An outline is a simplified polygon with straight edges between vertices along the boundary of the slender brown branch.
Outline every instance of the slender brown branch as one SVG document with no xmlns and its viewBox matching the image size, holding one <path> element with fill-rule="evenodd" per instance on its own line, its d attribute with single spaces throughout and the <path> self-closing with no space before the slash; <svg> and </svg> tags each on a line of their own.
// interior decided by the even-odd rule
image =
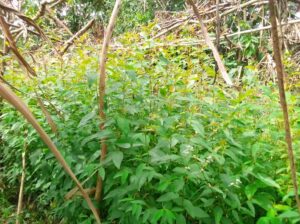
<svg viewBox="0 0 300 224">
<path fill-rule="evenodd" d="M 22 66 L 26 68 L 26 69 L 31 75 L 36 76 L 36 73 L 32 67 L 31 67 L 20 53 L 16 46 L 15 42 L 11 33 L 10 32 L 9 27 L 6 22 L 3 16 L 0 16 L 0 26 L 2 27 L 3 33 L 4 34 L 6 39 L 9 44 L 11 49 L 15 55 L 17 59 Z"/>
<path fill-rule="evenodd" d="M 26 160 L 26 143 L 25 141 L 24 152 L 22 154 L 22 172 L 21 176 L 20 187 L 18 199 L 17 211 L 16 218 L 16 224 L 19 224 L 20 222 L 20 215 L 22 211 L 23 197 L 25 178 L 26 162 L 25 158 Z"/>
<path fill-rule="evenodd" d="M 197 8 L 193 1 L 194 0 L 187 0 L 187 1 L 192 7 L 194 12 L 200 23 L 202 32 L 203 35 L 206 43 L 212 51 L 213 54 L 218 66 L 219 70 L 225 81 L 229 86 L 232 86 L 233 84 L 230 78 L 222 61 L 220 55 L 218 51 L 214 45 L 210 37 L 209 37 L 207 29 L 204 24 Z"/>
<path fill-rule="evenodd" d="M 1 54 L 2 58 L 4 55 L 5 57 L 8 52 L 8 48 L 6 44 L 6 39 L 4 36 L 3 40 L 3 44 L 2 48 L 4 50 L 2 50 Z M 5 59 L 3 59 L 1 65 L 0 77 L 3 77 L 5 72 L 6 63 Z"/>
<path fill-rule="evenodd" d="M 154 36 L 153 39 L 156 39 L 162 36 L 175 29 L 181 26 L 186 23 L 186 20 L 187 22 L 190 18 L 191 17 L 188 17 L 184 18 L 184 19 L 177 22 L 171 26 L 159 33 Z"/>
<path fill-rule="evenodd" d="M 99 84 L 99 115 L 101 120 L 100 129 L 103 130 L 105 129 L 105 118 L 106 118 L 104 110 L 105 110 L 104 105 L 104 101 L 106 85 L 106 65 L 107 53 L 109 45 L 112 35 L 113 31 L 121 4 L 121 0 L 116 0 L 106 31 L 103 42 L 102 49 L 100 57 L 100 63 L 99 67 L 100 71 L 99 77 L 100 75 Z M 95 197 L 95 199 L 100 202 L 102 189 L 103 188 L 102 179 L 98 173 Z M 100 159 L 101 161 L 105 159 L 107 152 L 107 146 L 105 142 L 105 139 L 101 139 L 101 155 Z"/>
<path fill-rule="evenodd" d="M 79 191 L 78 193 L 78 188 L 74 188 L 66 194 L 64 198 L 66 199 L 64 200 L 69 200 L 73 198 L 75 196 L 82 196 L 82 195 Z M 84 189 L 87 194 L 90 195 L 94 194 L 96 190 L 95 186 L 94 188 L 90 188 Z"/>
<path fill-rule="evenodd" d="M 44 33 L 40 27 L 30 18 L 26 16 L 17 10 L 6 5 L 2 2 L 0 0 L 0 9 L 5 10 L 3 11 L 9 12 L 14 14 L 22 20 L 26 22 L 27 24 L 28 25 L 34 27 L 38 32 L 44 39 L 47 39 L 46 35 Z"/>
<path fill-rule="evenodd" d="M 55 22 L 57 26 L 59 26 L 65 30 L 68 34 L 72 36 L 74 35 L 64 22 L 58 19 L 51 10 L 51 9 L 46 8 L 46 11 L 49 17 Z"/>
<path fill-rule="evenodd" d="M 229 14 L 233 12 L 235 12 L 239 9 L 241 9 L 251 5 L 258 2 L 265 2 L 261 0 L 251 0 L 249 1 L 248 1 L 242 4 L 240 4 L 237 6 L 224 12 L 220 14 L 220 17 L 222 17 Z"/>
<path fill-rule="evenodd" d="M 64 47 L 61 52 L 61 54 L 64 54 L 74 42 L 75 40 L 76 39 L 81 36 L 91 27 L 92 27 L 95 21 L 95 19 L 90 20 L 81 30 L 80 30 L 67 41 L 66 42 Z"/>
<path fill-rule="evenodd" d="M 51 1 L 42 1 L 40 8 L 37 14 L 33 19 L 35 21 L 44 16 L 47 11 L 48 4 L 49 5 L 50 5 L 49 9 L 53 8 L 64 1 L 65 0 L 53 0 Z"/>
<path fill-rule="evenodd" d="M 220 39 L 221 27 L 220 12 L 219 8 L 220 0 L 216 0 L 216 47 L 219 52 L 220 50 Z M 214 79 L 212 84 L 214 85 L 217 79 L 218 66 L 216 64 L 215 66 L 215 74 Z"/>
<path fill-rule="evenodd" d="M 53 8 L 62 3 L 66 1 L 64 0 L 60 0 L 56 1 L 52 1 L 55 3 L 51 4 L 50 8 Z"/>
<path fill-rule="evenodd" d="M 278 35 L 278 31 L 275 10 L 275 0 L 269 0 L 270 16 L 271 23 L 272 29 L 271 28 L 274 55 L 274 59 L 276 64 L 276 68 L 278 81 L 279 94 L 280 98 L 280 102 L 283 113 L 284 124 L 285 128 L 285 136 L 287 145 L 287 149 L 289 160 L 291 172 L 291 176 L 295 195 L 295 198 L 299 212 L 300 212 L 300 200 L 298 194 L 297 171 L 294 155 L 292 141 L 292 136 L 290 126 L 288 110 L 288 106 L 286 100 L 285 90 L 284 83 L 284 69 L 281 56 L 279 36 Z"/>
</svg>

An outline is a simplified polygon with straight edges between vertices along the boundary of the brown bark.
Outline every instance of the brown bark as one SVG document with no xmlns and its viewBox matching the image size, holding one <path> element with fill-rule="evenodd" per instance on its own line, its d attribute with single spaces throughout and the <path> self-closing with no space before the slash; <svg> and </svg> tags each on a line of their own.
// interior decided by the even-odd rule
<svg viewBox="0 0 300 224">
<path fill-rule="evenodd" d="M 17 209 L 16 220 L 16 224 L 20 224 L 20 215 L 22 211 L 23 204 L 24 186 L 25 180 L 26 162 L 26 141 L 25 143 L 24 152 L 22 154 L 22 169 L 21 180 L 19 192 L 18 201 Z"/>
<path fill-rule="evenodd" d="M 66 42 L 64 47 L 61 52 L 61 54 L 64 54 L 74 42 L 78 37 L 82 36 L 85 32 L 92 27 L 95 21 L 95 19 L 90 20 L 81 30 L 80 30 L 75 34 L 67 41 Z"/>
<path fill-rule="evenodd" d="M 291 172 L 291 176 L 293 184 L 295 194 L 295 198 L 299 212 L 300 212 L 300 202 L 298 194 L 297 171 L 294 155 L 292 142 L 292 138 L 290 126 L 288 110 L 288 106 L 286 100 L 285 90 L 284 83 L 284 69 L 281 56 L 279 36 L 278 35 L 278 30 L 275 11 L 275 0 L 269 0 L 270 14 L 272 38 L 274 55 L 274 59 L 276 64 L 276 68 L 278 81 L 279 94 L 280 98 L 280 102 L 283 113 L 284 124 L 285 128 L 285 137 L 287 145 L 287 149 L 289 160 Z"/>
<path fill-rule="evenodd" d="M 115 25 L 117 17 L 121 4 L 121 0 L 116 0 L 113 11 L 111 15 L 109 23 L 107 27 L 103 42 L 102 49 L 100 57 L 100 70 L 99 91 L 99 115 L 101 120 L 100 129 L 103 130 L 105 129 L 105 118 L 106 118 L 104 110 L 105 110 L 104 103 L 106 84 L 106 66 L 107 52 L 112 35 L 113 29 Z M 101 197 L 101 194 L 103 186 L 102 179 L 98 173 L 97 182 L 95 196 L 96 201 L 100 201 Z M 102 162 L 105 158 L 107 153 L 107 146 L 105 142 L 105 139 L 101 139 L 101 155 L 100 159 Z"/>
<path fill-rule="evenodd" d="M 0 25 L 1 27 L 6 40 L 7 40 L 11 49 L 19 62 L 31 75 L 36 76 L 36 72 L 34 70 L 27 62 L 21 54 L 16 46 L 16 44 L 10 31 L 9 28 L 8 24 L 6 22 L 4 17 L 2 16 L 0 16 Z"/>
</svg>

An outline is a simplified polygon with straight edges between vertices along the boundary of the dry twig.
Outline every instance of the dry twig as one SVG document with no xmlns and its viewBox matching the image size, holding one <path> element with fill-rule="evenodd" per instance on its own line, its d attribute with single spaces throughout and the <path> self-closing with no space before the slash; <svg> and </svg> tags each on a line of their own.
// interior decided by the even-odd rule
<svg viewBox="0 0 300 224">
<path fill-rule="evenodd" d="M 225 81 L 229 86 L 232 86 L 233 84 L 230 78 L 222 61 L 218 51 L 214 45 L 211 39 L 208 34 L 207 30 L 204 24 L 196 6 L 193 1 L 194 0 L 187 0 L 188 3 L 192 6 L 193 10 L 199 21 L 201 26 L 202 33 L 204 37 L 206 43 L 212 51 L 213 54 L 216 61 L 218 65 L 219 70 Z"/>
<path fill-rule="evenodd" d="M 7 41 L 8 42 L 11 49 L 15 55 L 20 64 L 26 68 L 26 69 L 31 75 L 36 76 L 36 72 L 34 70 L 27 62 L 20 53 L 16 46 L 16 45 L 11 33 L 10 32 L 9 28 L 3 16 L 0 16 L 0 24 L 2 28 L 4 34 Z"/>
<path fill-rule="evenodd" d="M 76 39 L 84 34 L 88 29 L 92 27 L 95 21 L 95 19 L 90 20 L 81 30 L 80 30 L 73 36 L 67 41 L 66 42 L 64 47 L 61 52 L 61 54 L 64 54 L 74 42 L 75 40 Z"/>
</svg>

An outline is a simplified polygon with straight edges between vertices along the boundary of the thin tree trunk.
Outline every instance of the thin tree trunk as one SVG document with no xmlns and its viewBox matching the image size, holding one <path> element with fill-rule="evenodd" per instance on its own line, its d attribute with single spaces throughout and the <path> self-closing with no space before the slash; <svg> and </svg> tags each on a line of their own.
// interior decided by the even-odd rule
<svg viewBox="0 0 300 224">
<path fill-rule="evenodd" d="M 105 99 L 106 79 L 106 67 L 107 52 L 112 35 L 113 30 L 116 22 L 117 17 L 121 4 L 121 0 L 116 0 L 114 8 L 112 13 L 110 19 L 104 38 L 102 49 L 100 57 L 100 70 L 99 91 L 99 115 L 101 120 L 100 129 L 103 130 L 105 129 L 105 118 L 106 118 L 104 110 L 105 110 L 104 104 Z M 103 186 L 102 179 L 98 173 L 97 175 L 97 182 L 95 195 L 95 199 L 99 202 L 101 198 L 101 194 Z M 107 146 L 105 142 L 106 138 L 102 138 L 104 139 L 101 139 L 101 154 L 100 161 L 103 161 L 105 159 L 107 152 Z"/>
<path fill-rule="evenodd" d="M 25 178 L 26 161 L 25 159 L 26 157 L 26 143 L 25 141 L 24 152 L 22 154 L 22 169 L 21 180 L 19 194 L 18 198 L 18 202 L 16 218 L 16 224 L 19 224 L 20 222 L 20 215 L 22 211 L 23 197 L 24 188 Z"/>
<path fill-rule="evenodd" d="M 289 120 L 288 108 L 286 100 L 285 90 L 284 83 L 284 70 L 281 55 L 280 47 L 280 43 L 278 35 L 278 31 L 275 10 L 275 0 L 269 0 L 270 13 L 270 17 L 272 28 L 271 27 L 274 56 L 274 59 L 276 64 L 276 68 L 278 81 L 278 85 L 280 98 L 280 103 L 282 108 L 285 128 L 285 135 L 287 146 L 288 155 L 289 159 L 291 172 L 291 176 L 294 188 L 295 198 L 299 212 L 300 212 L 300 202 L 298 194 L 297 171 L 294 157 L 291 132 Z"/>
</svg>

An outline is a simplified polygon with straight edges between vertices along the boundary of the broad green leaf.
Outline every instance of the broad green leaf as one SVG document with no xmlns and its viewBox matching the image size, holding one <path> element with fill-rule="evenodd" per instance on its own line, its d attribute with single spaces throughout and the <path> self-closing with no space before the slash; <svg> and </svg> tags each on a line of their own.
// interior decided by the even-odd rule
<svg viewBox="0 0 300 224">
<path fill-rule="evenodd" d="M 256 193 L 252 200 L 253 202 L 253 203 L 257 204 L 261 207 L 267 211 L 272 208 L 273 204 L 273 202 L 274 198 L 270 194 L 263 192 L 259 193 Z"/>
<path fill-rule="evenodd" d="M 124 134 L 128 134 L 130 131 L 130 125 L 129 120 L 128 120 L 124 118 L 119 117 L 118 119 L 117 117 L 117 124 L 120 129 Z"/>
<path fill-rule="evenodd" d="M 184 200 L 183 205 L 186 210 L 188 213 L 192 218 L 197 218 L 201 219 L 204 218 L 208 218 L 209 216 L 205 211 L 200 208 L 195 206 L 188 200 Z"/>
<path fill-rule="evenodd" d="M 251 201 L 247 201 L 247 204 L 249 208 L 249 211 L 252 213 L 250 215 L 253 217 L 255 217 L 255 208 Z"/>
<path fill-rule="evenodd" d="M 286 211 L 278 216 L 280 217 L 278 218 L 289 218 L 287 219 L 294 218 L 298 218 L 300 217 L 299 212 L 295 211 Z"/>
<path fill-rule="evenodd" d="M 165 163 L 176 160 L 180 158 L 180 156 L 173 154 L 170 155 L 165 153 L 162 151 L 158 149 L 154 149 L 150 151 L 149 152 L 150 156 L 151 154 L 151 162 L 154 163 Z"/>
<path fill-rule="evenodd" d="M 223 214 L 223 211 L 221 207 L 215 207 L 214 210 L 215 224 L 220 224 Z"/>
<path fill-rule="evenodd" d="M 261 217 L 257 222 L 257 224 L 282 224 L 281 220 L 279 218 L 275 217 Z"/>
<path fill-rule="evenodd" d="M 186 220 L 184 216 L 182 214 L 178 214 L 176 217 L 176 224 L 186 224 Z"/>
<path fill-rule="evenodd" d="M 130 143 L 116 143 L 117 146 L 121 148 L 128 149 L 132 146 L 131 145 Z"/>
<path fill-rule="evenodd" d="M 123 160 L 124 154 L 123 156 L 123 152 L 119 151 L 115 151 L 111 152 L 111 157 L 114 164 L 119 170 L 121 165 L 121 164 Z"/>
<path fill-rule="evenodd" d="M 262 182 L 268 186 L 272 187 L 276 187 L 276 188 L 280 189 L 280 185 L 275 182 L 274 180 L 269 177 L 259 174 L 257 176 L 258 179 L 262 181 Z"/>
<path fill-rule="evenodd" d="M 101 167 L 98 169 L 98 173 L 99 175 L 102 179 L 103 181 L 105 178 L 105 169 L 102 167 Z"/>
<path fill-rule="evenodd" d="M 173 224 L 175 222 L 173 221 L 177 219 L 176 218 L 175 214 L 171 211 L 167 209 L 164 209 L 164 215 L 162 219 L 161 223 Z"/>
<path fill-rule="evenodd" d="M 99 140 L 103 138 L 107 138 L 111 135 L 111 131 L 107 130 L 103 130 L 103 131 L 97 133 L 85 138 L 81 143 L 81 147 L 85 145 L 89 142 L 96 139 Z"/>
<path fill-rule="evenodd" d="M 254 195 L 257 190 L 257 186 L 254 182 L 253 184 L 247 185 L 245 188 L 245 193 L 248 199 L 251 199 Z"/>
<path fill-rule="evenodd" d="M 176 199 L 180 196 L 176 193 L 172 192 L 169 192 L 161 196 L 156 200 L 159 202 L 164 202 Z"/>
<path fill-rule="evenodd" d="M 157 223 L 158 221 L 159 220 L 160 220 L 164 213 L 164 210 L 162 209 L 158 210 L 157 210 L 152 217 L 151 220 L 152 223 Z"/>
<path fill-rule="evenodd" d="M 192 120 L 191 123 L 192 128 L 193 128 L 196 133 L 202 135 L 200 136 L 204 137 L 204 133 L 205 133 L 203 125 L 198 121 L 196 120 Z"/>
<path fill-rule="evenodd" d="M 95 118 L 96 114 L 96 113 L 97 112 L 93 111 L 89 113 L 82 118 L 78 126 L 78 128 L 86 125 L 91 119 Z"/>
</svg>

